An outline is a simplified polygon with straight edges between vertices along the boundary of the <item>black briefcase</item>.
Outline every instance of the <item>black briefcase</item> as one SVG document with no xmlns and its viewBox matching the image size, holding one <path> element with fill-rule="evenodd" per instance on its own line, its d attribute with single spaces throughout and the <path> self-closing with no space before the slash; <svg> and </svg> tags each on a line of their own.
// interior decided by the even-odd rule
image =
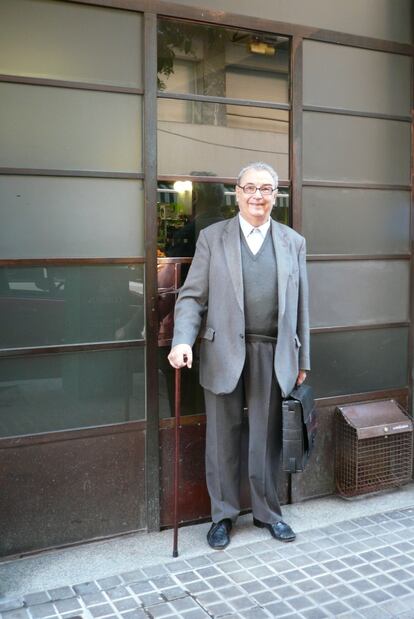
<svg viewBox="0 0 414 619">
<path fill-rule="evenodd" d="M 290 473 L 303 472 L 315 442 L 317 427 L 317 422 L 315 405 L 312 388 L 308 385 L 302 383 L 302 385 L 294 389 L 288 398 L 284 399 L 282 405 L 283 427 L 283 444 L 282 448 L 283 458 L 283 470 Z"/>
</svg>

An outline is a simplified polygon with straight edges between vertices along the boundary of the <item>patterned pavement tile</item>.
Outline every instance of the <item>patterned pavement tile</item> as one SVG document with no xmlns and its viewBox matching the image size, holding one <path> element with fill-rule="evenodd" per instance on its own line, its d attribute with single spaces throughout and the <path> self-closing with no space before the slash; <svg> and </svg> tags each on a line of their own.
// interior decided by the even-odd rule
<svg viewBox="0 0 414 619">
<path fill-rule="evenodd" d="M 206 591 L 210 591 L 211 590 L 207 583 L 203 582 L 205 581 L 199 580 L 201 581 L 196 581 L 185 585 L 185 591 L 187 591 L 191 594 L 195 595 Z"/>
<path fill-rule="evenodd" d="M 363 609 L 363 613 L 364 619 L 391 619 L 391 614 L 387 610 L 380 605 L 376 605 L 369 607 Z"/>
<path fill-rule="evenodd" d="M 103 590 L 115 587 L 122 583 L 122 581 L 121 577 L 116 575 L 111 577 L 104 578 L 97 580 L 97 583 L 102 590 L 103 588 Z"/>
<path fill-rule="evenodd" d="M 264 585 L 260 582 L 256 580 L 252 580 L 241 585 L 241 588 L 247 592 L 249 594 L 251 594 L 263 591 L 266 589 Z"/>
<path fill-rule="evenodd" d="M 47 602 L 49 603 L 36 605 L 30 607 L 30 613 L 33 619 L 41 619 L 52 616 L 56 615 L 56 608 L 52 602 Z"/>
<path fill-rule="evenodd" d="M 64 614 L 69 613 L 76 614 L 82 607 L 78 599 L 66 599 L 64 600 L 60 600 L 55 602 L 55 606 L 59 614 Z"/>
<path fill-rule="evenodd" d="M 89 609 L 89 611 L 93 617 L 98 618 L 104 617 L 113 614 L 114 609 L 113 609 L 112 605 L 108 604 L 99 604 L 101 605 L 94 606 Z"/>
<path fill-rule="evenodd" d="M 260 606 L 265 606 L 266 604 L 273 603 L 277 601 L 279 601 L 279 597 L 270 591 L 263 591 L 251 595 L 250 597 Z"/>
<path fill-rule="evenodd" d="M 219 553 L 207 553 L 184 560 L 168 562 L 162 565 L 153 565 L 89 582 L 29 593 L 20 599 L 0 598 L 0 619 L 150 619 L 207 619 L 212 617 L 226 619 L 264 619 L 275 617 L 282 619 L 323 619 L 328 616 L 346 619 L 414 619 L 414 509 L 407 509 L 351 520 L 301 534 L 294 545 L 276 545 L 272 540 L 231 548 Z"/>
<path fill-rule="evenodd" d="M 312 608 L 304 610 L 301 614 L 304 619 L 324 619 L 324 618 L 329 616 L 326 611 L 322 608 L 318 608 L 314 607 L 316 608 Z"/>
<path fill-rule="evenodd" d="M 72 598 L 76 595 L 72 588 L 68 586 L 64 587 L 62 587 L 49 590 L 47 592 L 50 597 L 51 600 L 54 601 Z"/>
<path fill-rule="evenodd" d="M 2 619 L 29 619 L 30 616 L 28 612 L 28 609 L 24 608 L 10 610 L 0 613 Z"/>
<path fill-rule="evenodd" d="M 292 598 L 289 599 L 289 605 L 290 605 L 298 612 L 303 610 L 307 608 L 314 607 L 315 605 L 313 600 L 309 597 L 304 595 L 300 595 L 300 596 Z"/>
<path fill-rule="evenodd" d="M 107 598 L 105 594 L 105 592 L 97 591 L 99 592 L 91 593 L 87 593 L 82 595 L 81 598 L 82 599 L 84 604 L 88 607 L 95 605 L 100 604 L 107 602 Z M 120 597 L 124 597 L 128 595 L 125 591 L 125 595 Z"/>
<path fill-rule="evenodd" d="M 77 595 L 81 595 L 93 593 L 98 593 L 100 592 L 100 588 L 98 586 L 96 582 L 92 581 L 92 582 L 83 583 L 75 585 L 74 586 L 73 588 Z"/>
<path fill-rule="evenodd" d="M 285 617 L 296 613 L 297 614 L 291 606 L 285 602 L 281 601 L 273 604 L 270 604 L 266 607 L 267 611 L 271 613 L 271 616 L 279 618 L 280 617 Z"/>
<path fill-rule="evenodd" d="M 44 592 L 40 592 L 29 594 L 24 596 L 24 602 L 26 606 L 31 606 L 39 604 L 43 604 L 48 602 L 51 601 L 51 597 L 49 595 L 46 591 L 42 591 Z"/>
<path fill-rule="evenodd" d="M 162 590 L 162 596 L 168 601 L 174 600 L 179 598 L 188 596 L 189 593 L 184 589 L 178 586 L 175 586 L 170 588 Z"/>
<path fill-rule="evenodd" d="M 315 604 L 315 605 L 319 605 L 326 604 L 335 600 L 335 597 L 327 590 L 320 590 L 313 593 L 309 594 L 309 598 L 313 600 Z"/>
<path fill-rule="evenodd" d="M 228 604 L 237 611 L 241 611 L 246 610 L 255 606 L 256 604 L 251 598 L 247 596 L 243 596 L 238 598 L 232 599 L 228 601 Z"/>
<path fill-rule="evenodd" d="M 148 616 L 143 609 L 137 609 L 135 610 L 126 612 L 121 614 L 122 619 L 148 619 Z"/>
<path fill-rule="evenodd" d="M 308 579 L 306 580 L 301 582 L 295 583 L 296 586 L 301 592 L 306 593 L 310 593 L 321 589 L 321 584 L 316 581 L 317 580 Z"/>
</svg>

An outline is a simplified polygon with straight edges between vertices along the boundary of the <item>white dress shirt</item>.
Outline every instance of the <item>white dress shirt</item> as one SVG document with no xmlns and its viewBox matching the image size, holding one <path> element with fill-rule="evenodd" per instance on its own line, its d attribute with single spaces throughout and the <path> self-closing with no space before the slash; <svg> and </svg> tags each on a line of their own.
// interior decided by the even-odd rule
<svg viewBox="0 0 414 619">
<path fill-rule="evenodd" d="M 241 214 L 239 213 L 240 226 L 249 247 L 255 256 L 260 249 L 262 245 L 270 226 L 270 217 L 267 222 L 257 227 L 252 226 L 247 220 L 243 218 Z"/>
</svg>

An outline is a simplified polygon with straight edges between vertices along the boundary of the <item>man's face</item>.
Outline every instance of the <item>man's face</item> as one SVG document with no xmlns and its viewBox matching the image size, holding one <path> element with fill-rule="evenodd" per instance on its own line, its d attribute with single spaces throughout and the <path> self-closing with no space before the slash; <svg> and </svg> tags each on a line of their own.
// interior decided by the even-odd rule
<svg viewBox="0 0 414 619">
<path fill-rule="evenodd" d="M 247 194 L 238 186 L 236 186 L 236 196 L 240 212 L 243 218 L 247 220 L 252 226 L 260 226 L 268 220 L 276 199 L 277 190 L 273 191 L 270 195 L 263 195 L 257 190 L 252 194 Z M 253 185 L 257 187 L 270 186 L 274 187 L 275 183 L 270 173 L 264 170 L 249 169 L 243 176 L 240 182 L 241 187 L 246 187 L 246 185 Z"/>
</svg>

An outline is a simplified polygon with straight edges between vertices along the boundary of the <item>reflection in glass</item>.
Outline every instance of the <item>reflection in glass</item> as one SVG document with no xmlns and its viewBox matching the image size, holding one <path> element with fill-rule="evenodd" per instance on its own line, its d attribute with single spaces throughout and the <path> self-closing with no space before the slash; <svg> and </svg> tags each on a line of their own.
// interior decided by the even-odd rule
<svg viewBox="0 0 414 619">
<path fill-rule="evenodd" d="M 194 181 L 190 181 L 170 183 L 160 183 L 158 187 L 158 201 L 157 205 L 158 219 L 158 247 L 160 256 L 177 257 L 190 257 L 194 255 L 196 241 L 201 230 L 214 223 L 227 219 L 235 214 L 235 203 L 233 198 L 234 188 L 225 186 L 221 183 L 207 183 Z M 204 171 L 198 171 L 193 174 L 211 177 L 211 173 Z"/>
<path fill-rule="evenodd" d="M 194 181 L 186 181 L 185 184 L 179 182 L 173 183 L 161 182 L 158 186 L 158 200 L 157 204 L 158 226 L 158 253 L 160 257 L 174 257 L 179 258 L 190 257 L 194 255 L 196 242 L 200 231 L 207 226 L 222 220 L 235 216 L 238 212 L 235 196 L 235 185 L 225 185 L 221 183 L 209 183 Z M 276 203 L 271 215 L 276 221 L 289 225 L 289 191 L 285 188 L 279 188 Z M 197 172 L 198 175 L 210 176 L 207 172 Z"/>
<path fill-rule="evenodd" d="M 28 358 L 6 358 L 0 360 L 0 437 L 31 434 L 127 422 L 145 418 L 145 379 L 144 348 L 130 348 L 128 349 L 47 355 Z"/>
<path fill-rule="evenodd" d="M 174 415 L 174 390 L 175 374 L 167 359 L 170 348 L 173 333 L 174 317 L 174 306 L 179 290 L 186 276 L 191 258 L 165 258 L 159 257 L 157 266 L 158 276 L 158 312 L 159 324 L 158 333 L 159 405 L 161 418 L 169 417 Z M 181 371 L 181 414 L 186 415 L 204 413 L 204 400 L 202 390 L 199 384 L 199 370 L 197 345 L 195 346 L 193 365 L 190 370 L 186 368 Z"/>
<path fill-rule="evenodd" d="M 164 19 L 158 21 L 158 87 L 167 92 L 176 92 L 284 103 L 288 103 L 289 93 L 289 39 L 278 35 L 225 28 L 218 26 L 194 24 Z"/>
<path fill-rule="evenodd" d="M 236 215 L 238 211 L 235 199 L 234 186 L 229 186 L 218 183 L 203 183 L 186 181 L 186 184 L 160 183 L 158 190 L 158 314 L 159 321 L 158 334 L 159 401 L 160 418 L 174 416 L 174 371 L 167 360 L 173 333 L 174 304 L 180 288 L 185 279 L 200 231 L 213 223 L 225 220 Z M 195 345 L 192 370 L 184 369 L 181 373 L 181 413 L 185 415 L 204 414 L 204 402 L 202 390 L 199 383 L 198 349 Z M 277 201 L 272 213 L 272 217 L 285 223 L 289 221 L 289 192 L 285 189 L 281 189 L 278 194 Z"/>
<path fill-rule="evenodd" d="M 198 345 L 193 346 L 193 364 L 191 369 L 185 368 L 181 371 L 181 415 L 195 415 L 204 414 L 205 410 L 203 390 L 199 383 L 199 366 Z M 159 386 L 159 410 L 160 418 L 165 418 L 174 416 L 174 391 L 175 371 L 170 365 L 167 358 L 170 350 L 170 346 L 164 346 L 158 348 Z"/>
<path fill-rule="evenodd" d="M 273 166 L 283 180 L 289 177 L 289 112 L 281 110 L 192 101 L 182 101 L 159 99 L 158 104 L 158 173 L 164 175 L 189 175 L 195 170 L 206 170 L 218 176 L 234 177 L 240 169 L 252 161 L 263 161 Z"/>
<path fill-rule="evenodd" d="M 158 334 L 158 345 L 162 346 L 170 344 L 173 336 L 174 314 L 174 309 L 175 303 L 179 290 L 185 279 L 191 260 L 190 258 L 178 258 L 172 259 L 159 257 L 157 265 L 158 297 L 158 317 L 159 321 Z"/>
<path fill-rule="evenodd" d="M 144 279 L 143 264 L 133 265 L 73 266 L 69 267 L 20 267 L 0 269 L 0 348 L 11 348 L 138 339 L 144 338 Z"/>
</svg>

